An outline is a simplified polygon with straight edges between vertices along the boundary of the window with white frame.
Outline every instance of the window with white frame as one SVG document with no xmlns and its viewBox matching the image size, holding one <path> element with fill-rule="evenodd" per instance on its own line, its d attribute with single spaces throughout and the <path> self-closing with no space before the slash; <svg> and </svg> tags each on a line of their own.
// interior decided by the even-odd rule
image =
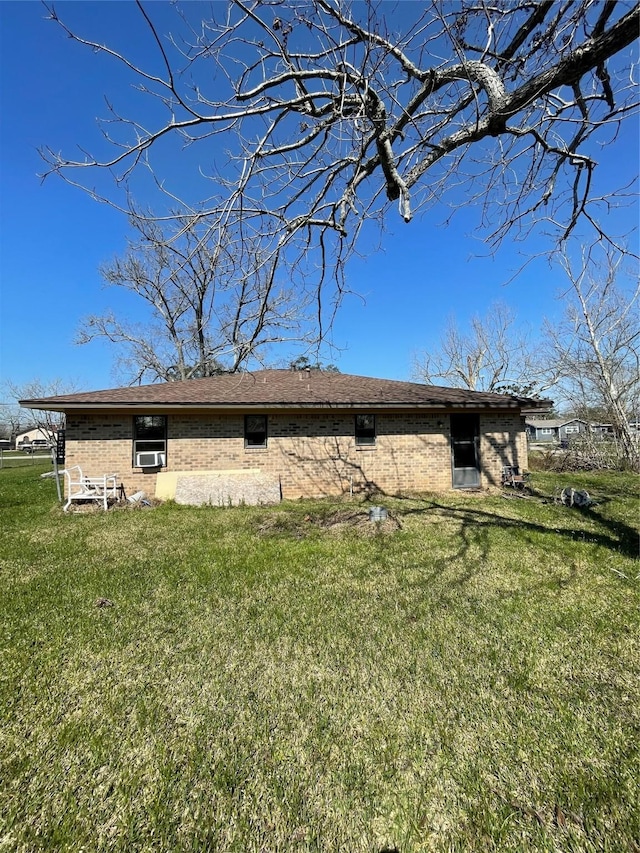
<svg viewBox="0 0 640 853">
<path fill-rule="evenodd" d="M 554 431 L 552 428 L 540 428 L 539 431 L 541 435 L 552 435 Z"/>
<path fill-rule="evenodd" d="M 578 434 L 580 430 L 579 429 L 579 425 L 575 424 L 569 424 L 571 425 L 566 425 L 565 430 L 566 435 L 573 434 Z"/>
</svg>

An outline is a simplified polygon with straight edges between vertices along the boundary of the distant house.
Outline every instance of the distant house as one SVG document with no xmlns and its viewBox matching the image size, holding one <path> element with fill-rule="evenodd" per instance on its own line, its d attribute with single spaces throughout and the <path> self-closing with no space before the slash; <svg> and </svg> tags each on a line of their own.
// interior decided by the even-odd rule
<svg viewBox="0 0 640 853">
<path fill-rule="evenodd" d="M 605 438 L 608 436 L 612 436 L 615 432 L 613 424 L 609 423 L 602 423 L 598 422 L 590 424 L 590 429 L 593 434 L 599 437 Z M 632 425 L 629 426 L 633 429 Z"/>
<path fill-rule="evenodd" d="M 350 491 L 373 490 L 389 493 L 500 485 L 503 465 L 527 466 L 524 414 L 548 410 L 552 402 L 505 395 L 463 390 L 320 371 L 268 370 L 151 385 L 121 388 L 22 401 L 28 408 L 61 411 L 66 413 L 66 467 L 80 465 L 87 476 L 116 472 L 127 492 L 138 491 L 170 497 L 191 494 L 195 503 L 233 502 L 220 497 L 220 488 L 233 479 L 273 478 L 283 497 L 335 495 Z"/>
<path fill-rule="evenodd" d="M 589 431 L 589 424 L 585 421 L 577 418 L 567 419 L 539 419 L 527 418 L 525 422 L 527 436 L 530 442 L 543 443 L 561 443 L 572 439 Z"/>
<path fill-rule="evenodd" d="M 34 443 L 41 445 L 43 441 L 49 445 L 53 442 L 55 442 L 55 433 L 44 428 L 34 428 L 16 436 L 16 440 L 15 445 L 17 450 L 22 450 L 24 445 L 31 445 Z"/>
</svg>

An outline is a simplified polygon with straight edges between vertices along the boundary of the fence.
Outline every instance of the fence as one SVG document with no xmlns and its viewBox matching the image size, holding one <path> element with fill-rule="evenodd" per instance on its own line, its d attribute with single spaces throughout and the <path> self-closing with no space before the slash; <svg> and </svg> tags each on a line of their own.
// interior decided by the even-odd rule
<svg viewBox="0 0 640 853">
<path fill-rule="evenodd" d="M 44 462 L 52 462 L 51 450 L 47 449 L 41 452 L 24 452 L 13 450 L 8 450 L 0 448 L 0 469 L 12 467 L 24 467 L 30 465 L 38 465 Z"/>
</svg>

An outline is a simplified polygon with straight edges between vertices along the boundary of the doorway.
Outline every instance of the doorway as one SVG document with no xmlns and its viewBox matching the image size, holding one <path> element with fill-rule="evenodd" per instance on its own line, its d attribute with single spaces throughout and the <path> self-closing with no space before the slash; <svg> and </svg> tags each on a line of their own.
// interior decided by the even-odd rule
<svg viewBox="0 0 640 853">
<path fill-rule="evenodd" d="M 452 451 L 452 483 L 454 488 L 478 488 L 480 484 L 479 423 L 479 415 L 473 414 L 453 414 L 450 416 Z"/>
</svg>

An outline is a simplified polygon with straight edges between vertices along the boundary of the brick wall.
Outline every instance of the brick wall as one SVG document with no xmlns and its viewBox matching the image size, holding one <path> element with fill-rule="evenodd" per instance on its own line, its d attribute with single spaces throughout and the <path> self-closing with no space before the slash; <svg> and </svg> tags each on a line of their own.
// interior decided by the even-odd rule
<svg viewBox="0 0 640 853">
<path fill-rule="evenodd" d="M 416 413 L 377 413 L 376 418 L 376 447 L 356 447 L 354 435 L 354 413 L 326 412 L 319 413 L 269 413 L 267 448 L 244 448 L 244 414 L 214 413 L 168 414 L 167 471 L 208 471 L 251 468 L 280 476 L 284 497 L 317 496 L 375 488 L 390 494 L 411 491 L 445 490 L 451 488 L 451 453 L 448 415 Z M 70 413 L 67 418 L 67 468 L 78 463 L 87 475 L 117 473 L 128 494 L 142 490 L 153 496 L 155 490 L 155 470 L 145 471 L 132 466 L 132 442 L 133 420 L 131 413 L 116 414 Z M 482 486 L 498 485 L 503 464 L 518 464 L 526 468 L 526 444 L 523 419 L 511 413 L 480 416 Z"/>
<path fill-rule="evenodd" d="M 528 465 L 528 447 L 526 438 L 525 421 L 523 417 L 512 415 L 505 417 L 499 417 L 495 415 L 481 415 L 480 420 L 480 430 L 481 438 L 480 445 L 481 467 L 482 471 L 481 484 L 485 487 L 500 485 L 502 468 L 506 465 L 516 465 L 525 470 Z"/>
</svg>

